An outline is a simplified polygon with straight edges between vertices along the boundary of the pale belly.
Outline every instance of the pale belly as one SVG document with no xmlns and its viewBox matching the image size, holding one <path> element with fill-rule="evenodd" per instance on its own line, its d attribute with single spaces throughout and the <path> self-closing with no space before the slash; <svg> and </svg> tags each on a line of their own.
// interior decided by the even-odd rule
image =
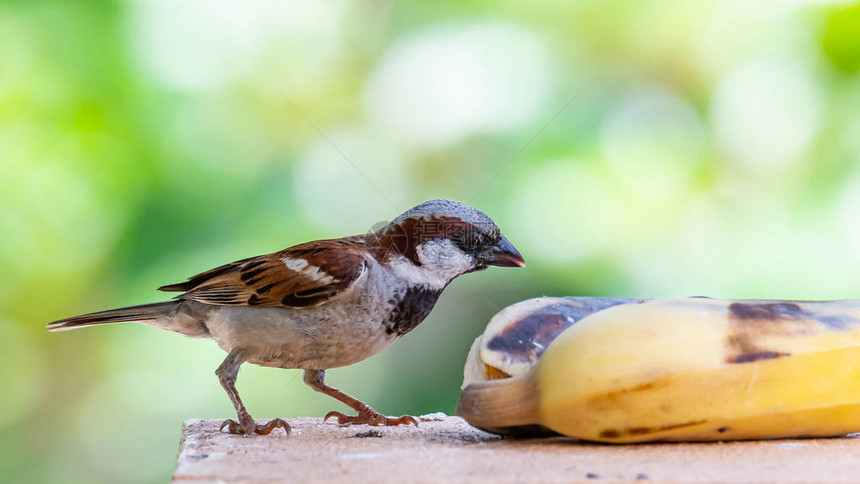
<svg viewBox="0 0 860 484">
<path fill-rule="evenodd" d="M 206 324 L 212 336 L 220 347 L 228 352 L 237 347 L 247 351 L 247 361 L 262 366 L 308 369 L 327 369 L 353 364 L 377 353 L 393 342 L 396 337 L 386 333 L 381 322 L 371 316 L 372 312 L 362 303 L 336 305 L 331 308 L 318 307 L 310 311 L 279 308 L 254 308 L 225 306 L 211 312 Z"/>
</svg>

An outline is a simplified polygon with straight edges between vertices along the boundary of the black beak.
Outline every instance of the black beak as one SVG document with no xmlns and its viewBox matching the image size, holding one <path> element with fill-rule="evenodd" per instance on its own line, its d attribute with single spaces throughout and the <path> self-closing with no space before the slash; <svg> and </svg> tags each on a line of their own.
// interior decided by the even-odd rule
<svg viewBox="0 0 860 484">
<path fill-rule="evenodd" d="M 486 265 L 500 267 L 524 267 L 525 263 L 524 259 L 514 246 L 503 236 L 501 236 L 501 240 L 492 248 L 490 256 L 486 262 Z"/>
</svg>

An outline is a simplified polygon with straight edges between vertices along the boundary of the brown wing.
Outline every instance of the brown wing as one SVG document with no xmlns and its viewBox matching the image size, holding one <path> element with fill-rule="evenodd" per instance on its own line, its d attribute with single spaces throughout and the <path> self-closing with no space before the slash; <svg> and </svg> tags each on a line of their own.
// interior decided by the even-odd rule
<svg viewBox="0 0 860 484">
<path fill-rule="evenodd" d="M 340 239 L 317 241 L 295 246 L 276 253 L 245 259 L 221 266 L 194 276 L 186 282 L 164 286 L 158 289 L 166 291 L 186 291 L 176 298 L 193 300 L 208 304 L 271 307 L 289 307 L 296 308 L 317 305 L 348 288 L 366 269 L 364 251 L 364 237 L 357 236 Z"/>
</svg>

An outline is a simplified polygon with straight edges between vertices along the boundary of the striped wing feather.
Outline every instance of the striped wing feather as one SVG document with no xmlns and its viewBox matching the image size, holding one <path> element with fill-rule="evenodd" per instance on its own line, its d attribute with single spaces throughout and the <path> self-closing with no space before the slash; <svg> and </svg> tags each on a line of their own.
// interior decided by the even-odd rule
<svg viewBox="0 0 860 484">
<path fill-rule="evenodd" d="M 318 305 L 347 289 L 366 269 L 365 260 L 364 237 L 357 236 L 340 239 L 316 241 L 299 245 L 271 254 L 236 261 L 193 276 L 186 282 L 164 286 L 158 289 L 165 291 L 184 291 L 176 298 L 191 300 L 214 305 L 221 305 L 298 308 Z"/>
</svg>

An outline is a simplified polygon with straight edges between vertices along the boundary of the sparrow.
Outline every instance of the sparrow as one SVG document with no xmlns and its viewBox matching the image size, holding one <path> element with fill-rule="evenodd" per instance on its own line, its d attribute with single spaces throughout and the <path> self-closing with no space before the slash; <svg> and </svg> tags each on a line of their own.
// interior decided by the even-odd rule
<svg viewBox="0 0 860 484">
<path fill-rule="evenodd" d="M 430 313 L 443 290 L 458 276 L 490 267 L 524 267 L 524 260 L 487 214 L 461 202 L 440 199 L 428 201 L 413 207 L 377 231 L 361 235 L 303 243 L 277 252 L 239 260 L 195 275 L 184 282 L 162 286 L 158 290 L 181 292 L 173 300 L 97 312 L 63 319 L 47 324 L 48 331 L 62 331 L 109 323 L 137 322 L 196 338 L 212 338 L 228 355 L 215 372 L 236 410 L 238 420 L 226 419 L 220 427 L 233 434 L 266 435 L 280 427 L 289 435 L 290 424 L 279 418 L 258 425 L 244 406 L 235 386 L 240 366 L 246 362 L 267 367 L 304 370 L 302 380 L 314 390 L 329 395 L 357 411 L 356 416 L 330 411 L 323 421 L 335 416 L 339 424 L 397 425 L 418 423 L 413 416 L 386 417 L 361 401 L 324 383 L 326 370 L 353 364 L 376 354 L 420 324 Z"/>
</svg>

